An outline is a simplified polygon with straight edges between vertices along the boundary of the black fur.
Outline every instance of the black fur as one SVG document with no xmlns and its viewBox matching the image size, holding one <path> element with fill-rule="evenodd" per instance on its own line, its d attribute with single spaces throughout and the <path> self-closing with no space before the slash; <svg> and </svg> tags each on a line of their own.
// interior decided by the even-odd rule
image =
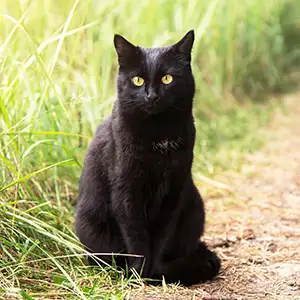
<svg viewBox="0 0 300 300">
<path fill-rule="evenodd" d="M 165 278 L 167 282 L 180 282 L 186 285 L 212 279 L 220 270 L 220 259 L 199 240 L 204 230 L 205 215 L 203 202 L 192 180 L 191 170 L 195 137 L 195 130 L 192 112 L 192 105 L 195 89 L 195 84 L 191 69 L 191 51 L 194 40 L 194 32 L 190 31 L 177 43 L 168 47 L 154 48 L 145 48 L 134 46 L 121 36 L 115 34 L 114 43 L 118 55 L 119 71 L 117 82 L 118 96 L 111 115 L 99 126 L 87 152 L 82 176 L 80 182 L 80 193 L 77 206 L 76 223 L 76 232 L 82 243 L 93 252 L 141 254 L 144 258 L 115 256 L 116 264 L 124 268 L 126 263 L 147 278 Z M 132 83 L 133 76 L 139 76 L 145 79 L 145 84 L 139 88 Z M 171 74 L 174 80 L 168 85 L 162 84 L 161 79 L 165 74 Z M 99 256 L 104 262 L 112 263 L 110 256 Z"/>
</svg>

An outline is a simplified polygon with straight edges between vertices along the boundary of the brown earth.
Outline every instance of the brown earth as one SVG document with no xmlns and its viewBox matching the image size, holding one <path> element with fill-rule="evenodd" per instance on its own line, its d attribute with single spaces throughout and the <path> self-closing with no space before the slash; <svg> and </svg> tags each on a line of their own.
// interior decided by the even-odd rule
<svg viewBox="0 0 300 300">
<path fill-rule="evenodd" d="M 222 260 L 222 272 L 213 282 L 193 286 L 188 289 L 176 286 L 154 287 L 144 287 L 129 294 L 128 299 L 168 299 L 245 300 L 259 299 L 280 300 L 300 300 L 300 106 L 299 102 L 300 94 L 285 97 L 284 101 L 287 113 L 278 112 L 274 114 L 270 125 L 267 129 L 268 143 L 261 151 L 247 156 L 241 173 L 228 173 L 219 175 L 216 180 L 227 184 L 231 191 L 219 190 L 218 194 L 206 192 L 206 206 L 208 218 L 206 232 L 204 239 L 210 247 L 218 253 Z"/>
</svg>

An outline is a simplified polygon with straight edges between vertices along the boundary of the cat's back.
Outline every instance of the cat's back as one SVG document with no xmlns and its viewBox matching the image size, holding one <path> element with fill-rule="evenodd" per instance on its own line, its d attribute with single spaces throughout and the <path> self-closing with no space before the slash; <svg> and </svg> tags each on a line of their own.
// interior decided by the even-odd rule
<svg viewBox="0 0 300 300">
<path fill-rule="evenodd" d="M 113 154 L 114 143 L 113 143 L 111 123 L 112 123 L 112 118 L 113 117 L 109 116 L 98 126 L 91 142 L 86 153 L 85 161 L 84 166 L 85 169 L 97 169 L 97 171 L 104 172 L 105 164 L 104 162 L 108 162 Z"/>
</svg>

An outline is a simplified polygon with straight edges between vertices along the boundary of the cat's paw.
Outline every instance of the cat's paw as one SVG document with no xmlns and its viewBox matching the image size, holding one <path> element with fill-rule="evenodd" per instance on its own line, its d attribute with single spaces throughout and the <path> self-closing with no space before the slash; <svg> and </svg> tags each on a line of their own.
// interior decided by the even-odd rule
<svg viewBox="0 0 300 300">
<path fill-rule="evenodd" d="M 150 276 L 150 268 L 151 268 L 149 259 L 139 258 L 134 258 L 129 265 L 129 276 L 131 276 L 137 274 L 141 277 L 144 278 Z"/>
<path fill-rule="evenodd" d="M 182 267 L 181 271 L 186 271 L 185 273 L 181 272 L 179 277 L 180 281 L 183 285 L 190 285 L 211 280 L 219 273 L 221 266 L 221 261 L 219 257 L 218 257 L 216 253 L 208 249 L 204 243 L 200 243 L 197 251 L 186 261 L 186 266 Z"/>
</svg>

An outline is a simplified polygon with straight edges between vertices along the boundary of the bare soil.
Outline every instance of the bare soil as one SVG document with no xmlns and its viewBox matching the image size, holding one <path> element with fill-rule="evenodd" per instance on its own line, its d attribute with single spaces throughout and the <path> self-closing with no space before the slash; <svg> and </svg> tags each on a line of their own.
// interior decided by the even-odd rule
<svg viewBox="0 0 300 300">
<path fill-rule="evenodd" d="M 206 191 L 206 207 L 208 220 L 204 239 L 211 248 L 219 254 L 222 260 L 222 272 L 213 282 L 191 286 L 189 289 L 176 286 L 156 287 L 145 286 L 129 295 L 129 299 L 166 299 L 241 300 L 264 299 L 275 300 L 300 300 L 300 102 L 300 93 L 285 97 L 284 102 L 287 109 L 286 113 L 279 112 L 274 114 L 270 125 L 266 130 L 268 138 L 268 143 L 261 151 L 246 156 L 246 161 L 241 173 L 228 172 L 219 175 L 216 180 L 227 184 L 231 191 L 221 190 L 214 192 Z"/>
</svg>

